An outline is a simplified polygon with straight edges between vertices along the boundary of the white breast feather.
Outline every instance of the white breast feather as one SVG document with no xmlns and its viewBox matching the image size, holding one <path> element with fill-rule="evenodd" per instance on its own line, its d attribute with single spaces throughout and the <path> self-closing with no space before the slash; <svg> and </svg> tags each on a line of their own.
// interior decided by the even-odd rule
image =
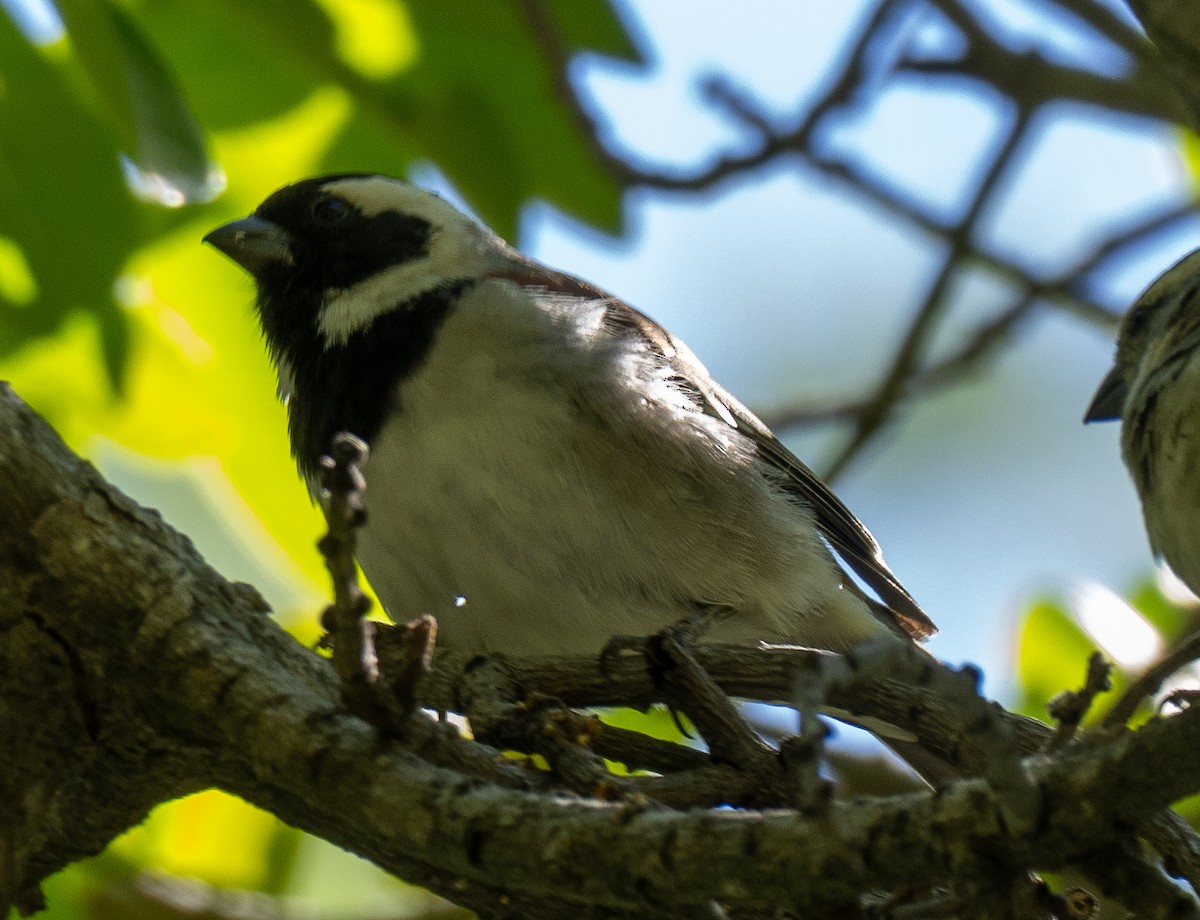
<svg viewBox="0 0 1200 920">
<path fill-rule="evenodd" d="M 429 611 L 439 619 L 439 641 L 451 647 L 516 653 L 597 652 L 613 634 L 646 635 L 694 611 L 693 601 L 728 606 L 738 611 L 712 635 L 713 640 L 791 642 L 837 649 L 886 630 L 860 600 L 842 588 L 840 574 L 813 529 L 810 514 L 767 480 L 749 442 L 726 423 L 696 410 L 647 351 L 617 338 L 604 324 L 602 304 L 583 307 L 572 297 L 531 305 L 528 293 L 507 281 L 488 281 L 471 290 L 444 325 L 431 358 L 400 390 L 401 414 L 378 436 L 367 471 L 369 520 L 359 550 L 364 569 L 393 617 L 401 621 Z"/>
<path fill-rule="evenodd" d="M 1191 400 L 1171 399 L 1164 393 L 1155 398 L 1154 416 L 1149 428 L 1153 433 L 1152 456 L 1154 482 L 1150 494 L 1142 496 L 1148 531 L 1155 537 L 1154 552 L 1161 554 L 1181 578 L 1190 585 L 1200 585 L 1200 554 L 1196 550 L 1196 537 L 1200 528 L 1200 423 Z M 1193 358 L 1186 362 L 1178 377 L 1168 383 L 1174 394 L 1200 392 L 1200 360 Z M 1136 453 L 1132 456 L 1126 444 L 1127 463 L 1140 463 Z"/>
</svg>

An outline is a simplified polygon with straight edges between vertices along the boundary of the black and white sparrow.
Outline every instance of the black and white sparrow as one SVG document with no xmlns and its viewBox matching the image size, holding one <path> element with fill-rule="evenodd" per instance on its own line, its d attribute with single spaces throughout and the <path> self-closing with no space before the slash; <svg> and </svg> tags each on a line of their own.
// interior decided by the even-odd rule
<svg viewBox="0 0 1200 920">
<path fill-rule="evenodd" d="M 1152 551 L 1165 560 L 1192 592 L 1200 594 L 1200 249 L 1183 258 L 1152 283 L 1125 315 L 1118 334 L 1116 364 L 1102 382 L 1086 414 L 1085 422 L 1121 419 L 1122 456 L 1138 490 Z"/>
<path fill-rule="evenodd" d="M 438 643 L 460 649 L 518 654 L 599 652 L 613 635 L 646 635 L 704 609 L 721 614 L 707 641 L 793 643 L 838 650 L 875 636 L 924 639 L 936 628 L 886 566 L 874 538 L 844 504 L 749 411 L 716 383 L 687 347 L 641 313 L 587 282 L 537 264 L 439 197 L 399 180 L 355 173 L 309 179 L 281 188 L 248 217 L 219 227 L 204 238 L 254 275 L 261 324 L 287 406 L 293 452 L 310 485 L 335 433 L 349 431 L 369 443 L 367 523 L 360 535 L 360 562 L 388 612 L 399 620 L 431 612 L 439 621 Z M 849 577 L 829 548 L 877 595 L 872 598 Z"/>
</svg>

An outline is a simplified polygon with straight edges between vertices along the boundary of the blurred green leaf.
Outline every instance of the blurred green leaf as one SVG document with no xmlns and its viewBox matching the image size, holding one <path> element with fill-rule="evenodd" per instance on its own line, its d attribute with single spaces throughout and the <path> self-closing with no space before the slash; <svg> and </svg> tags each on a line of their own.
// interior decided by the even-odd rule
<svg viewBox="0 0 1200 920">
<path fill-rule="evenodd" d="M 642 54 L 617 14 L 617 8 L 608 0 L 550 0 L 547 4 L 558 25 L 562 30 L 567 45 L 573 50 L 588 50 L 639 65 L 645 63 Z"/>
<path fill-rule="evenodd" d="M 432 0 L 411 0 L 408 6 L 420 40 L 420 54 L 412 71 L 390 87 L 392 100 L 401 89 L 413 107 L 408 126 L 475 207 L 504 237 L 515 238 L 518 207 L 528 198 L 539 197 L 603 229 L 616 230 L 620 225 L 619 190 L 556 88 L 555 62 L 517 3 L 480 3 L 448 4 Z M 549 29 L 558 32 L 570 52 L 590 50 L 636 59 L 636 52 L 607 2 L 546 4 Z"/>
<path fill-rule="evenodd" d="M 181 96 L 171 72 L 127 12 L 107 0 L 57 0 L 79 62 L 95 86 L 102 110 L 107 113 L 124 150 L 140 170 L 153 180 L 161 179 L 189 200 L 203 200 L 212 196 L 209 184 L 209 162 L 203 134 Z"/>
<path fill-rule="evenodd" d="M 415 158 L 434 161 L 489 223 L 509 239 L 515 238 L 520 207 L 531 198 L 540 197 L 598 227 L 614 231 L 620 224 L 620 185 L 604 166 L 556 87 L 555 63 L 516 3 L 376 0 L 292 0 L 230 0 L 200 5 L 170 0 L 135 7 L 138 19 L 176 65 L 188 95 L 207 124 L 232 128 L 278 114 L 326 86 L 338 86 L 353 106 L 353 114 L 320 161 L 320 171 L 371 170 L 402 176 Z M 635 46 L 608 4 L 599 0 L 568 4 L 559 0 L 544 7 L 567 48 L 639 61 Z M 299 177 L 279 174 L 276 186 Z"/>
<path fill-rule="evenodd" d="M 277 118 L 300 105 L 323 81 L 314 77 L 311 61 L 279 52 L 288 46 L 285 39 L 263 35 L 261 19 L 253 15 L 250 0 L 245 5 L 216 2 L 195 3 L 169 1 L 140 3 L 133 13 L 174 67 L 197 117 L 212 132 L 230 131 Z M 311 4 L 302 0 L 287 5 L 288 28 L 332 31 L 310 21 L 324 15 Z M 276 180 L 277 185 L 293 177 L 280 175 Z M 280 17 L 285 11 L 278 4 Z"/>
<path fill-rule="evenodd" d="M 136 209 L 124 186 L 111 134 L 75 96 L 59 67 L 26 40 L 7 17 L 0 14 L 0 237 L 7 237 L 19 249 L 37 290 L 30 303 L 17 304 L 0 294 L 0 357 L 33 340 L 58 332 L 67 316 L 76 310 L 90 311 L 102 330 L 103 358 L 111 383 L 120 383 L 129 348 L 126 318 L 114 300 L 113 285 L 130 251 L 140 240 Z"/>
<path fill-rule="evenodd" d="M 162 871 L 179 876 L 193 876 L 222 887 L 255 888 L 266 878 L 269 847 L 280 823 L 277 818 L 231 795 L 213 789 L 157 806 L 147 822 L 129 830 L 110 845 L 109 854 L 136 866 L 154 865 Z M 229 846 L 229 827 L 237 827 L 237 847 Z"/>
<path fill-rule="evenodd" d="M 1085 631 L 1070 608 L 1056 600 L 1042 599 L 1033 603 L 1022 621 L 1019 642 L 1018 673 L 1021 711 L 1045 720 L 1047 700 L 1064 690 L 1075 690 L 1082 686 L 1087 659 L 1097 647 L 1096 643 Z M 1127 599 L 1134 612 L 1158 635 L 1161 649 L 1167 649 L 1193 631 L 1195 612 L 1178 606 L 1163 595 L 1156 579 L 1150 578 L 1138 583 Z M 1110 674 L 1111 690 L 1101 697 L 1089 713 L 1087 722 L 1102 713 L 1130 684 L 1142 669 L 1115 665 Z M 1152 713 L 1151 701 L 1145 701 L 1132 721 L 1136 724 Z"/>
<path fill-rule="evenodd" d="M 1035 602 L 1026 613 L 1020 626 L 1017 667 L 1019 687 L 1018 711 L 1043 720 L 1047 718 L 1046 704 L 1054 696 L 1064 690 L 1077 688 L 1081 685 L 1087 660 L 1096 647 L 1066 608 L 1054 600 L 1043 599 Z"/>
<path fill-rule="evenodd" d="M 1136 585 L 1129 597 L 1130 602 L 1163 637 L 1168 645 L 1194 630 L 1196 611 L 1184 609 L 1167 598 L 1160 589 L 1157 578 L 1147 578 Z"/>
</svg>

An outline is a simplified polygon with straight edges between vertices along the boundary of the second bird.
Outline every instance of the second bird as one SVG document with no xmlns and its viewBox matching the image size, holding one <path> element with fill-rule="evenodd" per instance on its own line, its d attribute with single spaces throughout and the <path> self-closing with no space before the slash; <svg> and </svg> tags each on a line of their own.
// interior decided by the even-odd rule
<svg viewBox="0 0 1200 920">
<path fill-rule="evenodd" d="M 1125 315 L 1119 331 L 1115 366 L 1100 385 L 1084 421 L 1121 420 L 1122 455 L 1138 490 L 1152 551 L 1166 561 L 1193 593 L 1200 594 L 1200 249 L 1176 263 L 1144 292 Z"/>
</svg>

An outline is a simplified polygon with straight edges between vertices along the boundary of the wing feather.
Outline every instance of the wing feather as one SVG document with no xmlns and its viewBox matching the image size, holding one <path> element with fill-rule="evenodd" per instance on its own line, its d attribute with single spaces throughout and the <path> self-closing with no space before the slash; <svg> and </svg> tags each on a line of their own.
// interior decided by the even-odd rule
<svg viewBox="0 0 1200 920">
<path fill-rule="evenodd" d="M 881 603 L 872 606 L 915 640 L 922 640 L 937 632 L 936 626 L 887 567 L 878 543 L 862 523 L 815 473 L 780 442 L 758 417 L 715 382 L 689 348 L 646 315 L 586 281 L 546 268 L 515 252 L 510 268 L 490 275 L 559 294 L 605 301 L 608 305 L 607 323 L 638 335 L 679 380 L 685 390 L 694 394 L 698 410 L 721 420 L 751 440 L 761 460 L 779 472 L 785 489 L 812 511 L 819 532 L 842 560 L 876 593 Z"/>
</svg>

